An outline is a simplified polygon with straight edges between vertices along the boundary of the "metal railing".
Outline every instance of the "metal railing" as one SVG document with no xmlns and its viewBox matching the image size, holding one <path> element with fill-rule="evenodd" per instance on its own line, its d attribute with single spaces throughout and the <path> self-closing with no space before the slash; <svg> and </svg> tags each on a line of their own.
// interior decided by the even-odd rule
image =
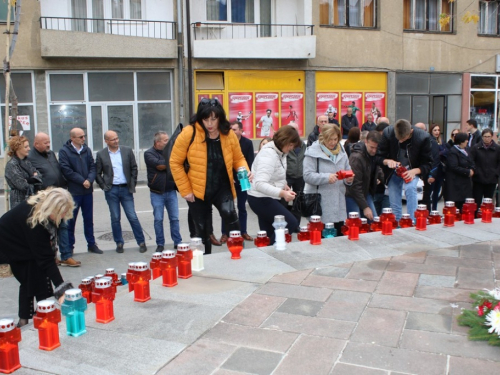
<svg viewBox="0 0 500 375">
<path fill-rule="evenodd" d="M 40 17 L 40 25 L 41 29 L 68 31 L 74 31 L 94 33 L 100 33 L 127 36 L 134 36 L 161 39 L 176 39 L 177 35 L 176 28 L 176 22 L 168 21 L 133 20 L 127 19 L 109 19 L 87 18 L 55 17 Z"/>
<path fill-rule="evenodd" d="M 195 22 L 191 24 L 193 30 L 194 40 L 221 39 L 233 39 L 252 38 L 275 37 L 289 37 L 313 35 L 314 25 L 280 24 L 261 24 L 239 23 L 211 23 Z"/>
</svg>

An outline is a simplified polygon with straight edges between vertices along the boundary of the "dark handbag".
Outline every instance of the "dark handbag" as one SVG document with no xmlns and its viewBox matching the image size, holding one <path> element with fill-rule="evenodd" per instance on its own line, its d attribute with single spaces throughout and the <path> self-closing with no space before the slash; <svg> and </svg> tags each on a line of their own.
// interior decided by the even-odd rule
<svg viewBox="0 0 500 375">
<path fill-rule="evenodd" d="M 321 194 L 317 192 L 320 189 L 318 185 L 316 193 L 304 193 L 303 191 L 299 193 L 294 202 L 293 208 L 292 210 L 299 213 L 303 217 L 309 217 L 313 215 L 317 215 L 322 216 L 321 198 Z M 319 173 L 319 159 L 317 159 L 317 170 Z"/>
</svg>

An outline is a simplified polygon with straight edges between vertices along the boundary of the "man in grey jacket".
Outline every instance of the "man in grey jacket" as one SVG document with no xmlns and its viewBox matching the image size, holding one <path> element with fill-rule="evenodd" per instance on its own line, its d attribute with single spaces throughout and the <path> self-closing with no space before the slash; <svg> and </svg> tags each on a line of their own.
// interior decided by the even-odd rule
<svg viewBox="0 0 500 375">
<path fill-rule="evenodd" d="M 117 245 L 116 252 L 123 253 L 124 240 L 122 234 L 122 230 L 120 221 L 121 217 L 120 205 L 122 206 L 133 231 L 136 240 L 139 246 L 139 250 L 142 254 L 147 251 L 144 234 L 142 228 L 135 211 L 133 194 L 137 183 L 137 179 L 138 171 L 135 157 L 131 148 L 125 146 L 119 147 L 119 138 L 116 132 L 109 130 L 104 135 L 104 139 L 107 147 L 97 153 L 96 167 L 97 171 L 96 181 L 104 192 L 110 211 L 112 231 L 114 240 Z"/>
</svg>

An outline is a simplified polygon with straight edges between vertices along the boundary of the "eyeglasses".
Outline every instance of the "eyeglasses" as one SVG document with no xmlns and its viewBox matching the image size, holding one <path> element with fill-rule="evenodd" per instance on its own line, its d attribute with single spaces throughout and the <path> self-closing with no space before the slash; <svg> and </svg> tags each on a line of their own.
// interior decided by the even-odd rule
<svg viewBox="0 0 500 375">
<path fill-rule="evenodd" d="M 200 102 L 201 106 L 202 105 L 219 106 L 220 104 L 217 98 L 210 99 L 208 98 L 203 98 Z"/>
<path fill-rule="evenodd" d="M 119 138 L 117 137 L 115 138 L 106 140 L 112 142 L 119 140 Z"/>
<path fill-rule="evenodd" d="M 84 139 L 85 137 L 85 135 L 80 135 L 82 136 L 76 136 L 73 138 Z"/>
</svg>

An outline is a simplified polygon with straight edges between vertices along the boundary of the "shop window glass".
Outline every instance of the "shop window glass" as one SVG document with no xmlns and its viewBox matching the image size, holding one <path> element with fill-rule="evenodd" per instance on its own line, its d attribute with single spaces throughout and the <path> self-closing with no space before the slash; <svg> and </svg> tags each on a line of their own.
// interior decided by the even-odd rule
<svg viewBox="0 0 500 375">
<path fill-rule="evenodd" d="M 495 94 L 495 91 L 472 91 L 470 95 L 470 117 L 476 120 L 478 124 L 478 129 L 490 128 L 494 127 Z"/>
<path fill-rule="evenodd" d="M 137 100 L 171 100 L 170 78 L 170 74 L 167 72 L 148 72 L 144 73 L 137 73 Z"/>
<path fill-rule="evenodd" d="M 397 95 L 396 98 L 396 118 L 399 119 L 406 119 L 411 120 L 411 96 L 405 95 Z"/>
<path fill-rule="evenodd" d="M 133 19 L 142 19 L 141 0 L 130 0 L 130 18 Z"/>
<path fill-rule="evenodd" d="M 479 30 L 479 34 L 492 35 L 499 35 L 498 25 L 498 21 L 500 1 L 480 1 L 480 15 Z"/>
<path fill-rule="evenodd" d="M 430 93 L 433 94 L 462 94 L 462 75 L 446 74 L 434 74 L 430 76 L 430 86 L 431 84 Z"/>
<path fill-rule="evenodd" d="M 107 106 L 108 116 L 108 130 L 112 130 L 116 132 L 119 136 L 121 145 L 130 147 L 134 149 L 134 137 L 133 114 L 133 105 L 117 105 L 115 106 Z"/>
<path fill-rule="evenodd" d="M 397 74 L 396 85 L 396 93 L 413 93 L 418 94 L 420 93 L 425 94 L 429 93 L 429 74 L 419 74 L 403 73 L 401 74 Z"/>
<path fill-rule="evenodd" d="M 69 133 L 72 128 L 77 127 L 82 128 L 87 135 L 87 130 L 86 105 L 74 105 L 64 104 L 62 105 L 50 105 L 51 123 L 51 135 L 52 139 L 51 144 L 52 149 L 58 151 L 69 138 Z"/>
<path fill-rule="evenodd" d="M 12 85 L 15 91 L 19 103 L 33 103 L 33 95 L 32 86 L 31 73 L 12 73 L 11 75 Z M 0 99 L 2 103 L 5 102 L 5 80 L 4 75 L 0 75 Z"/>
<path fill-rule="evenodd" d="M 320 0 L 320 24 L 323 25 L 343 26 L 352 27 L 363 27 L 370 28 L 376 26 L 376 0 Z"/>
<path fill-rule="evenodd" d="M 133 73 L 88 73 L 89 101 L 134 101 L 134 86 Z"/>
<path fill-rule="evenodd" d="M 112 11 L 112 18 L 117 19 L 123 19 L 124 17 L 123 4 L 123 0 L 113 0 L 111 1 Z"/>
<path fill-rule="evenodd" d="M 18 130 L 18 134 L 20 134 L 28 138 L 30 142 L 30 146 L 33 147 L 33 143 L 34 137 L 36 133 L 36 130 L 33 106 L 23 106 L 19 105 L 18 108 L 18 116 L 22 116 L 29 120 L 29 130 L 26 125 L 25 127 L 19 122 L 14 122 L 14 129 Z M 1 112 L 2 120 L 1 118 L 2 126 L 2 134 L 5 135 L 5 126 L 4 122 L 5 116 L 5 106 L 2 106 Z"/>
<path fill-rule="evenodd" d="M 461 120 L 462 99 L 461 95 L 450 95 L 449 97 L 448 95 L 447 114 L 447 118 L 448 122 L 460 122 Z"/>
<path fill-rule="evenodd" d="M 496 86 L 496 77 L 494 76 L 471 76 L 471 89 L 494 89 Z"/>
<path fill-rule="evenodd" d="M 235 23 L 254 23 L 254 0 L 206 0 L 206 12 L 208 21 L 229 21 Z M 228 1 L 229 3 L 231 16 L 228 20 Z"/>
<path fill-rule="evenodd" d="M 50 74 L 50 100 L 54 102 L 55 101 L 84 101 L 84 95 L 83 74 Z"/>
<path fill-rule="evenodd" d="M 138 110 L 139 134 L 139 148 L 146 149 L 153 146 L 153 138 L 155 133 L 161 130 L 166 132 L 171 136 L 172 128 L 171 103 L 138 103 Z"/>
<path fill-rule="evenodd" d="M 403 28 L 406 30 L 416 30 L 442 32 L 452 32 L 452 23 L 453 17 L 450 17 L 450 22 L 446 25 L 442 27 L 439 23 L 440 15 L 443 14 L 453 15 L 453 3 L 448 0 L 404 0 L 403 5 Z"/>
<path fill-rule="evenodd" d="M 103 132 L 102 109 L 100 105 L 98 106 L 92 106 L 91 109 L 92 133 L 93 144 L 93 148 L 96 152 L 100 150 L 104 147 Z"/>
<path fill-rule="evenodd" d="M 412 102 L 412 114 L 411 121 L 413 124 L 419 122 L 428 123 L 429 119 L 429 96 L 414 96 Z"/>
</svg>

